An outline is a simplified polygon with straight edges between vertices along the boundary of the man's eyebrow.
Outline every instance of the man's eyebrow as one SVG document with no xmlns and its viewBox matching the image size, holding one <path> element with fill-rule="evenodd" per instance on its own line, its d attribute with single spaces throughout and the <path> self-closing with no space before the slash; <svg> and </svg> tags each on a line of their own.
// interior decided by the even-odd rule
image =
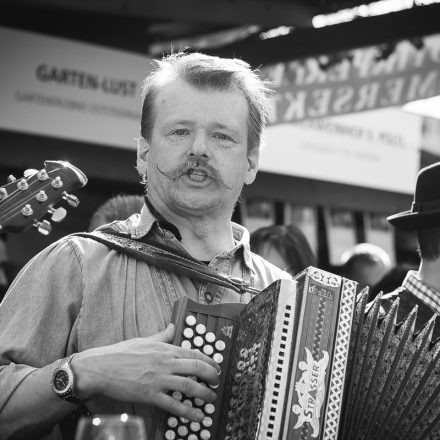
<svg viewBox="0 0 440 440">
<path fill-rule="evenodd" d="M 219 129 L 226 130 L 237 136 L 239 136 L 239 130 L 235 128 L 224 124 L 219 123 L 215 123 L 217 124 L 214 124 L 214 128 Z"/>
</svg>

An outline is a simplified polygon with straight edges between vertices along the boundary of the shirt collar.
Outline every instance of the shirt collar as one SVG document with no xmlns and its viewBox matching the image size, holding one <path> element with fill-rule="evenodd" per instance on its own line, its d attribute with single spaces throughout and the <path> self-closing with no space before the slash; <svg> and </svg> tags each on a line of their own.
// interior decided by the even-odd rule
<svg viewBox="0 0 440 440">
<path fill-rule="evenodd" d="M 150 233 L 155 224 L 159 224 L 159 226 L 163 227 L 148 206 L 145 203 L 140 214 L 133 214 L 125 223 L 124 228 L 130 235 L 133 239 L 141 239 Z M 233 237 L 236 246 L 227 254 L 232 254 L 238 252 L 242 252 L 243 261 L 252 273 L 255 274 L 255 270 L 252 261 L 250 247 L 250 235 L 248 230 L 243 226 L 231 221 Z"/>
<path fill-rule="evenodd" d="M 416 271 L 408 271 L 408 272 L 402 284 L 402 286 L 429 307 L 436 313 L 440 313 L 440 292 L 428 285 L 419 278 Z"/>
</svg>

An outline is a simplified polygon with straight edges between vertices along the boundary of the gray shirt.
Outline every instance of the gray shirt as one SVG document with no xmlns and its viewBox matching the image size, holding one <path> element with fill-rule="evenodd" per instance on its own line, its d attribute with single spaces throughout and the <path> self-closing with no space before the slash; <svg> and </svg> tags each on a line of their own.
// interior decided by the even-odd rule
<svg viewBox="0 0 440 440">
<path fill-rule="evenodd" d="M 240 295 L 231 290 L 208 283 L 202 283 L 171 273 L 110 249 L 104 245 L 87 238 L 67 236 L 49 246 L 32 259 L 21 271 L 12 284 L 0 307 L 0 411 L 7 405 L 8 399 L 34 369 L 47 365 L 72 353 L 137 337 L 146 337 L 164 330 L 170 321 L 173 305 L 177 299 L 185 296 L 202 303 L 212 299 L 212 304 L 228 302 L 248 302 L 251 298 L 250 294 Z M 240 225 L 232 224 L 235 245 L 233 249 L 216 256 L 209 264 L 221 274 L 242 278 L 258 288 L 265 288 L 276 279 L 292 277 L 249 250 L 249 232 Z M 128 233 L 132 238 L 140 239 L 148 234 L 160 243 L 183 253 L 188 252 L 171 232 L 161 227 L 145 205 L 141 213 L 133 215 L 126 222 L 115 222 L 111 225 L 114 230 Z M 125 403 L 100 396 L 88 402 L 87 406 L 93 414 L 124 413 L 143 415 L 148 432 L 153 409 L 144 405 Z M 55 430 L 51 438 L 58 438 Z"/>
</svg>

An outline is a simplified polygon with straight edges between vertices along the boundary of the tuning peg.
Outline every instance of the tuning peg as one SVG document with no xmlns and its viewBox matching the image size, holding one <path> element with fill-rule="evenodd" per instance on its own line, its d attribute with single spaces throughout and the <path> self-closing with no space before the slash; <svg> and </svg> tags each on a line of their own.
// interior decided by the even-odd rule
<svg viewBox="0 0 440 440">
<path fill-rule="evenodd" d="M 8 195 L 7 190 L 4 188 L 0 188 L 0 201 L 4 200 Z"/>
<path fill-rule="evenodd" d="M 25 178 L 21 179 L 17 182 L 17 188 L 22 191 L 26 190 L 30 187 L 29 186 L 27 182 Z"/>
<path fill-rule="evenodd" d="M 9 183 L 16 181 L 16 179 L 12 174 L 8 176 L 7 181 Z"/>
<path fill-rule="evenodd" d="M 66 192 L 64 192 L 63 195 L 63 199 L 66 200 L 69 205 L 73 207 L 77 207 L 78 206 L 80 202 L 78 198 L 76 196 L 69 194 Z"/>
<path fill-rule="evenodd" d="M 28 178 L 38 173 L 38 170 L 34 169 L 26 169 L 23 174 L 25 178 Z"/>
<path fill-rule="evenodd" d="M 37 228 L 38 232 L 45 236 L 49 234 L 51 231 L 51 225 L 49 221 L 45 220 L 44 220 L 41 222 L 40 222 L 36 220 L 33 222 L 33 226 Z"/>
<path fill-rule="evenodd" d="M 67 213 L 66 209 L 62 207 L 58 207 L 57 209 L 52 208 L 48 209 L 48 213 L 51 214 L 51 220 L 54 222 L 58 223 L 65 219 Z"/>
<path fill-rule="evenodd" d="M 30 204 L 25 204 L 23 208 L 21 209 L 21 213 L 26 217 L 28 217 L 32 215 L 33 214 L 33 210 Z"/>
<path fill-rule="evenodd" d="M 41 181 L 47 180 L 49 177 L 49 176 L 46 170 L 44 168 L 37 173 L 37 178 Z"/>
<path fill-rule="evenodd" d="M 61 188 L 63 186 L 63 182 L 60 176 L 56 176 L 52 181 L 52 183 L 51 183 L 54 188 Z"/>
</svg>

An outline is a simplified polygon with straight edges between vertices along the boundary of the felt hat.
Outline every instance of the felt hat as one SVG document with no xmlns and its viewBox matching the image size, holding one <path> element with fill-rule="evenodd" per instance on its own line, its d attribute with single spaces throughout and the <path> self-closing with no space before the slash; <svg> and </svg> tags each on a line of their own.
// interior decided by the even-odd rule
<svg viewBox="0 0 440 440">
<path fill-rule="evenodd" d="M 410 210 L 402 212 L 392 215 L 387 218 L 388 222 L 398 228 L 406 230 L 415 230 L 436 227 L 440 227 L 440 161 L 420 170 L 417 176 L 416 186 L 412 205 Z"/>
</svg>

